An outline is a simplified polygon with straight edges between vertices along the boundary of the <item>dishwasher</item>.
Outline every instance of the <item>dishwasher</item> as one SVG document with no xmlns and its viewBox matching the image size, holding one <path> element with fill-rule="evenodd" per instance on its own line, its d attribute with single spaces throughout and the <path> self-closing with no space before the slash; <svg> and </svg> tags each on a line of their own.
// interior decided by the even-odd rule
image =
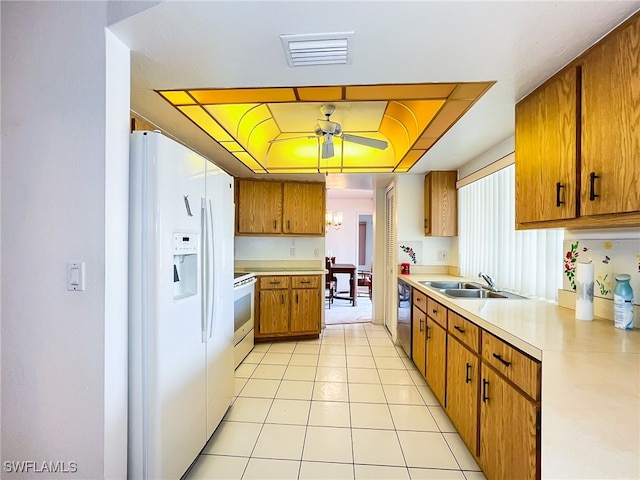
<svg viewBox="0 0 640 480">
<path fill-rule="evenodd" d="M 398 279 L 398 299 L 397 303 L 398 307 L 397 326 L 397 335 L 398 341 L 409 358 L 411 358 L 412 338 L 411 318 L 412 308 L 412 288 L 408 283 L 401 279 Z"/>
</svg>

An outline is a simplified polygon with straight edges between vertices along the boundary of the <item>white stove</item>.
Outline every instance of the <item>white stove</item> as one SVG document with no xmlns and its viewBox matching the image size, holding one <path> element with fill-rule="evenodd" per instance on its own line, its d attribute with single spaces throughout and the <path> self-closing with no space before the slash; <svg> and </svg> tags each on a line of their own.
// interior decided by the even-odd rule
<svg viewBox="0 0 640 480">
<path fill-rule="evenodd" d="M 254 293 L 256 278 L 254 273 L 239 272 L 235 272 L 233 289 L 234 293 L 234 356 L 236 368 L 252 350 L 254 345 Z"/>
</svg>

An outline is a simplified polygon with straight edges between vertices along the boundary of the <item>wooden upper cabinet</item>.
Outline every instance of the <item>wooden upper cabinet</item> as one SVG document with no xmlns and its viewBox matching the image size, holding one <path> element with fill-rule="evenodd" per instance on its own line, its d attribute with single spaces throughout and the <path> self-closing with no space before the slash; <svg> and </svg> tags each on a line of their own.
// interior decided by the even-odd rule
<svg viewBox="0 0 640 480">
<path fill-rule="evenodd" d="M 425 176 L 424 185 L 424 232 L 425 236 L 440 236 L 444 237 L 457 235 L 457 192 L 456 187 L 457 175 L 457 171 L 432 171 Z"/>
<path fill-rule="evenodd" d="M 244 179 L 237 179 L 236 184 L 236 234 L 241 235 L 301 235 L 324 236 L 325 187 L 323 183 L 312 183 L 280 182 Z"/>
<path fill-rule="evenodd" d="M 282 183 L 248 180 L 242 179 L 237 181 L 236 186 L 237 204 L 236 229 L 237 233 L 252 233 L 275 234 L 281 232 L 282 212 Z"/>
<path fill-rule="evenodd" d="M 616 31 L 590 52 L 582 63 L 582 112 L 581 131 L 582 141 L 581 190 L 581 215 L 596 215 L 623 212 L 640 212 L 640 16 L 636 19 L 620 30 Z"/>
<path fill-rule="evenodd" d="M 515 146 L 516 172 L 516 223 L 576 218 L 577 183 L 576 172 L 577 148 L 576 128 L 577 114 L 577 80 L 576 68 L 572 68 L 560 76 L 555 77 L 544 86 L 516 105 Z"/>
<path fill-rule="evenodd" d="M 324 184 L 318 183 L 284 183 L 283 186 L 283 232 L 289 234 L 301 234 L 324 235 L 325 190 Z"/>
<path fill-rule="evenodd" d="M 516 228 L 586 228 L 640 226 L 640 15 L 638 13 L 516 105 Z"/>
</svg>

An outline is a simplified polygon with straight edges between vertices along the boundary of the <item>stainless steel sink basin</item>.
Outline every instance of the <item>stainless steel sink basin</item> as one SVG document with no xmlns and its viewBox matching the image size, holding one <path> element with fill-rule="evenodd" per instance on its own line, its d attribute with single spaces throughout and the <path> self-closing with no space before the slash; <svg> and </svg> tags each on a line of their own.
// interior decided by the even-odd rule
<svg viewBox="0 0 640 480">
<path fill-rule="evenodd" d="M 437 289 L 472 289 L 476 290 L 482 288 L 481 285 L 471 282 L 465 282 L 443 281 L 432 281 L 430 282 L 424 281 L 419 282 L 427 287 L 431 287 Z"/>
<path fill-rule="evenodd" d="M 496 292 L 485 289 L 474 290 L 468 289 L 443 289 L 442 292 L 449 297 L 458 298 L 475 298 L 498 299 L 522 299 L 527 298 L 522 296 L 508 292 Z"/>
</svg>

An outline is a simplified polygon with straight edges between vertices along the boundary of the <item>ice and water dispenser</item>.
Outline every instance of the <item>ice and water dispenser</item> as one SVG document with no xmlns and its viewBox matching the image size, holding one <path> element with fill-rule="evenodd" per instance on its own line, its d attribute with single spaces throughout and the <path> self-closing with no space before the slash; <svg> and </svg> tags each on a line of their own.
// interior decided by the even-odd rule
<svg viewBox="0 0 640 480">
<path fill-rule="evenodd" d="M 174 301 L 180 300 L 197 294 L 198 247 L 197 234 L 189 233 L 174 233 L 173 242 L 173 293 Z"/>
</svg>

